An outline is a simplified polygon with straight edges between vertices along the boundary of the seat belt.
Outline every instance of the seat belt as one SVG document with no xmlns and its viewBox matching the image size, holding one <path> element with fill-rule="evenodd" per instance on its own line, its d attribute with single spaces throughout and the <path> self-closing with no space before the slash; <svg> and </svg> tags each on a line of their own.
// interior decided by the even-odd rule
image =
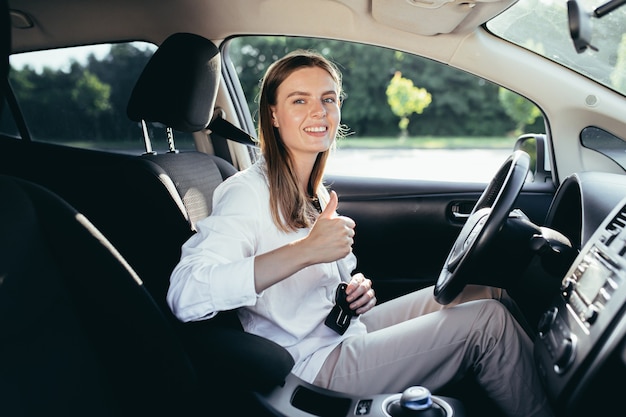
<svg viewBox="0 0 626 417">
<path fill-rule="evenodd" d="M 217 115 L 211 121 L 207 127 L 212 133 L 222 138 L 231 140 L 249 146 L 257 147 L 258 145 L 257 140 L 247 133 L 227 120 L 217 111 Z"/>
<path fill-rule="evenodd" d="M 257 140 L 247 133 L 224 118 L 221 111 L 216 111 L 215 115 L 206 128 L 211 131 L 211 141 L 213 145 L 215 155 L 216 155 L 232 164 L 233 163 L 228 146 L 227 140 L 231 140 L 247 146 L 257 148 L 258 146 Z"/>
</svg>

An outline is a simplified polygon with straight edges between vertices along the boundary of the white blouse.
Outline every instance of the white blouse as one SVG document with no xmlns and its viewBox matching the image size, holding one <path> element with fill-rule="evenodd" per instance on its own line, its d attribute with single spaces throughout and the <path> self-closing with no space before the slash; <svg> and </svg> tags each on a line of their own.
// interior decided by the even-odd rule
<svg viewBox="0 0 626 417">
<path fill-rule="evenodd" d="M 270 339 L 288 350 L 296 362 L 292 372 L 307 382 L 313 381 L 329 353 L 346 337 L 367 332 L 364 325 L 355 317 L 343 337 L 325 326 L 324 321 L 333 306 L 336 289 L 341 280 L 336 262 L 313 265 L 305 268 L 257 295 L 254 283 L 254 256 L 270 251 L 306 236 L 309 228 L 287 233 L 278 230 L 270 214 L 269 189 L 262 162 L 258 162 L 248 169 L 237 173 L 218 186 L 214 193 L 212 215 L 196 224 L 197 232 L 182 247 L 181 259 L 171 275 L 167 301 L 174 314 L 182 321 L 194 321 L 212 318 L 220 311 L 237 309 L 239 318 L 245 331 Z M 356 257 L 352 254 L 341 260 L 350 272 L 356 268 Z"/>
</svg>

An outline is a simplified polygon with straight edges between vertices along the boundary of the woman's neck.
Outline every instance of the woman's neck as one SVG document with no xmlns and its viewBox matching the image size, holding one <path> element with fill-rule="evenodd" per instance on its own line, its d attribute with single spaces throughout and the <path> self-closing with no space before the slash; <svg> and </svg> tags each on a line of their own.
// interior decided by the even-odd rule
<svg viewBox="0 0 626 417">
<path fill-rule="evenodd" d="M 316 159 L 317 158 L 312 158 L 309 160 L 303 160 L 303 158 L 298 158 L 300 159 L 294 160 L 294 165 L 296 172 L 297 179 L 302 191 L 305 195 L 308 194 L 308 188 L 311 175 Z"/>
</svg>

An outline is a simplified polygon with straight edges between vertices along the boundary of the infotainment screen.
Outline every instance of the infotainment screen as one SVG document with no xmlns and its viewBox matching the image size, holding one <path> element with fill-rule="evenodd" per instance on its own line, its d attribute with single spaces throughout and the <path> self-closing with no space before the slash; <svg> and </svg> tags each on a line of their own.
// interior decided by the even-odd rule
<svg viewBox="0 0 626 417">
<path fill-rule="evenodd" d="M 577 280 L 576 290 L 580 296 L 587 304 L 591 304 L 611 273 L 611 271 L 598 260 L 594 259 L 588 266 L 583 273 Z"/>
</svg>

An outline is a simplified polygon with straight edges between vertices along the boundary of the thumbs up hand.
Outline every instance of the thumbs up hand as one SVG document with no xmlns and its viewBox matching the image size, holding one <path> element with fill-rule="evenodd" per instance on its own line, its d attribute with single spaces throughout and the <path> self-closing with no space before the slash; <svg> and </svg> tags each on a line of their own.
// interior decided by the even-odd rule
<svg viewBox="0 0 626 417">
<path fill-rule="evenodd" d="M 338 197 L 335 191 L 331 191 L 328 203 L 314 224 L 309 234 L 305 239 L 309 249 L 316 260 L 314 263 L 322 263 L 333 262 L 346 256 L 350 253 L 353 243 L 355 222 L 348 217 L 337 215 L 336 210 L 338 203 Z"/>
<path fill-rule="evenodd" d="M 330 218 L 337 217 L 336 212 L 336 211 L 338 204 L 338 197 L 335 191 L 331 191 L 329 200 L 326 206 L 322 212 L 319 217 L 322 218 L 320 217 Z"/>
</svg>

